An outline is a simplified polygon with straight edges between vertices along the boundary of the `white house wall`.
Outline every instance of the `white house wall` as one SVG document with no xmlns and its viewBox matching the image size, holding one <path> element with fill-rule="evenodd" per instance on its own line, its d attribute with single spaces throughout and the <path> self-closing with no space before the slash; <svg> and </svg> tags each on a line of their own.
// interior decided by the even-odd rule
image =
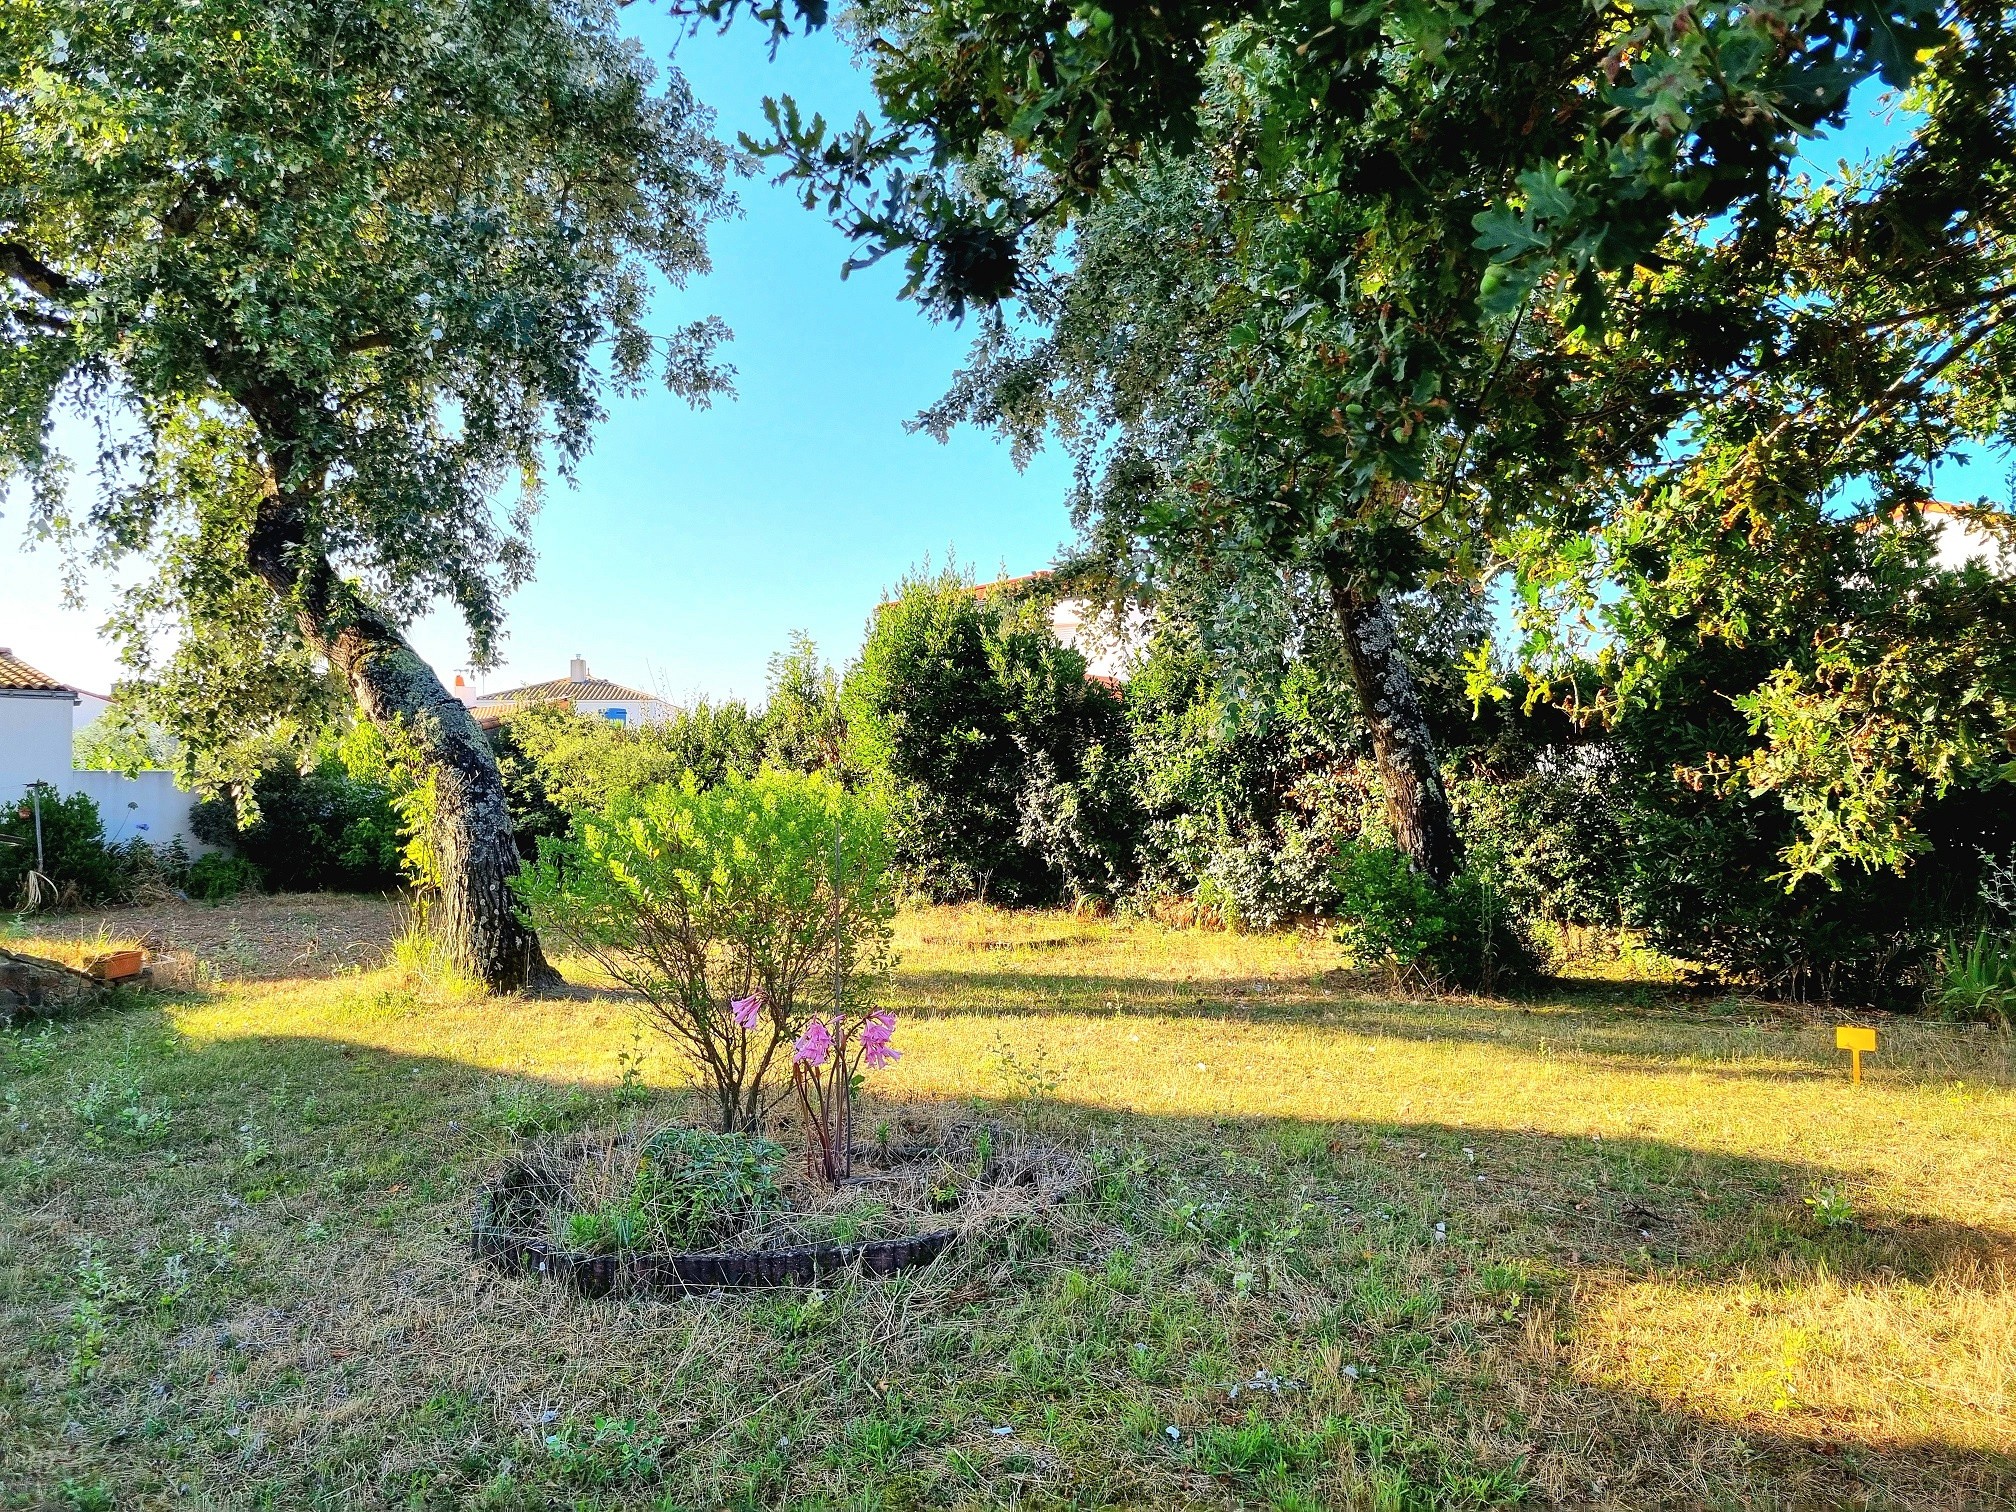
<svg viewBox="0 0 2016 1512">
<path fill-rule="evenodd" d="M 32 781 L 46 781 L 60 786 L 71 770 L 72 698 L 69 693 L 48 694 L 0 692 L 0 801 L 10 801 L 21 794 Z"/>
<path fill-rule="evenodd" d="M 192 854 L 211 848 L 199 843 L 189 827 L 195 796 L 178 789 L 168 771 L 146 771 L 131 777 L 115 772 L 72 769 L 71 756 L 73 702 L 69 694 L 45 696 L 0 693 L 0 802 L 16 803 L 33 782 L 46 782 L 63 794 L 85 792 L 97 803 L 107 841 L 122 842 L 138 837 L 162 845 L 179 836 Z"/>
<path fill-rule="evenodd" d="M 62 792 L 87 792 L 97 804 L 107 842 L 120 843 L 139 837 L 154 845 L 164 845 L 179 837 L 191 856 L 213 848 L 197 840 L 189 826 L 196 796 L 176 788 L 171 772 L 146 770 L 131 777 L 112 771 L 72 770 L 56 782 Z"/>
<path fill-rule="evenodd" d="M 1130 678 L 1146 650 L 1152 626 L 1147 614 L 1138 607 L 1130 607 L 1117 626 L 1082 600 L 1064 598 L 1053 604 L 1050 614 L 1051 630 L 1061 644 L 1077 651 L 1085 658 L 1088 675 L 1124 681 Z"/>
</svg>

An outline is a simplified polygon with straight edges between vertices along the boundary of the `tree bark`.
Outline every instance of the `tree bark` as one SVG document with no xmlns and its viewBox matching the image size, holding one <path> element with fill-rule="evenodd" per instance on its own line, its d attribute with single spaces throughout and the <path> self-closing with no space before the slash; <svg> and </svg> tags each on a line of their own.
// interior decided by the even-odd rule
<svg viewBox="0 0 2016 1512">
<path fill-rule="evenodd" d="M 396 747 L 412 750 L 435 784 L 434 843 L 440 870 L 440 891 L 430 924 L 459 967 L 497 993 L 553 985 L 561 979 L 544 957 L 537 936 L 520 922 L 510 883 L 520 864 L 496 756 L 468 708 L 454 698 L 390 620 L 372 608 L 303 538 L 303 513 L 275 486 L 262 501 L 247 547 L 250 567 L 292 612 L 304 641 L 342 675 L 363 713 Z"/>
<path fill-rule="evenodd" d="M 1396 621 L 1390 603 L 1382 596 L 1332 582 L 1331 593 L 1361 710 L 1370 728 L 1388 819 L 1397 844 L 1415 868 L 1439 887 L 1447 884 L 1457 869 L 1460 849 L 1427 721 L 1415 683 L 1400 648 Z"/>
</svg>

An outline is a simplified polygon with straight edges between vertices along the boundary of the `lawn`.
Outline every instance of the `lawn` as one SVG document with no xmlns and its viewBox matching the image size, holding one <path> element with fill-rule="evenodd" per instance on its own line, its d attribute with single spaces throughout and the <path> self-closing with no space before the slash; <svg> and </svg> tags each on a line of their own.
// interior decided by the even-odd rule
<svg viewBox="0 0 2016 1512">
<path fill-rule="evenodd" d="M 495 1002 L 447 996 L 397 968 L 347 966 L 379 932 L 345 914 L 342 950 L 314 944 L 329 917 L 282 901 L 151 921 L 156 936 L 235 940 L 189 987 L 0 1040 L 0 1507 L 815 1507 L 2016 1506 L 2016 1068 L 2008 1039 L 1932 1024 L 1888 1023 L 1865 1085 L 1850 1087 L 1827 1021 L 1635 983 L 1569 983 L 1530 1001 L 1404 1001 L 1380 994 L 1319 938 L 1234 936 L 974 908 L 906 913 L 895 996 L 904 1061 L 872 1084 L 887 1104 L 984 1103 L 1084 1152 L 1099 1176 L 1082 1201 L 986 1229 L 926 1271 L 817 1290 L 595 1303 L 473 1265 L 464 1244 L 473 1191 L 520 1140 L 665 1109 L 684 1096 L 676 1068 L 577 967 L 567 996 Z M 96 939 L 95 918 L 53 930 Z"/>
</svg>

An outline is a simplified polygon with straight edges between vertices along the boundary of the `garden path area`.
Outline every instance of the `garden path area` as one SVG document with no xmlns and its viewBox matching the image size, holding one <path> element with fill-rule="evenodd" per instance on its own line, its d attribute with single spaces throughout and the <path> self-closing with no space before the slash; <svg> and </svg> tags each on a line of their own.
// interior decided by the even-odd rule
<svg viewBox="0 0 2016 1512">
<path fill-rule="evenodd" d="M 100 941 L 144 941 L 150 947 L 193 959 L 206 974 L 227 980 L 330 976 L 343 969 L 379 965 L 405 921 L 405 904 L 391 899 L 320 893 L 244 897 L 222 906 L 176 901 L 31 919 L 22 926 L 20 948 L 33 951 L 35 939 L 94 946 Z"/>
<path fill-rule="evenodd" d="M 967 907 L 904 914 L 895 1002 L 905 1059 L 870 1088 L 888 1104 L 983 1104 L 1086 1151 L 1099 1177 L 1081 1202 L 1021 1218 L 905 1278 L 739 1296 L 593 1303 L 474 1266 L 463 1243 L 474 1190 L 523 1139 L 675 1105 L 677 1070 L 609 993 L 499 1002 L 454 997 L 377 962 L 400 922 L 390 902 L 272 899 L 224 909 L 108 916 L 107 934 L 155 932 L 212 963 L 199 988 L 0 1038 L 0 1506 L 839 1507 L 2016 1506 L 2016 1069 L 2007 1039 L 1930 1024 L 1887 1024 L 1866 1085 L 1849 1087 L 1828 1025 L 1734 1000 L 1668 999 L 1646 986 L 1580 985 L 1528 1001 L 1392 999 L 1361 979 L 1320 939 L 1232 936 Z M 96 918 L 42 926 L 95 940 Z"/>
</svg>

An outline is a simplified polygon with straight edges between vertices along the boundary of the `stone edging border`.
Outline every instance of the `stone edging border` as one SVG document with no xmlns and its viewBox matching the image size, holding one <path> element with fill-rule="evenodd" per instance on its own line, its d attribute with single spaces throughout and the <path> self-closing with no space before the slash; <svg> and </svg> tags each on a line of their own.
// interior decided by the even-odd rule
<svg viewBox="0 0 2016 1512">
<path fill-rule="evenodd" d="M 696 1252 L 623 1256 L 582 1254 L 498 1230 L 485 1221 L 484 1217 L 479 1217 L 472 1236 L 473 1254 L 508 1271 L 549 1275 L 565 1282 L 586 1298 L 600 1298 L 614 1292 L 625 1294 L 667 1294 L 687 1291 L 808 1284 L 824 1276 L 857 1268 L 866 1275 L 885 1276 L 931 1262 L 957 1238 L 955 1230 L 942 1230 L 898 1239 L 754 1251 Z"/>
</svg>

